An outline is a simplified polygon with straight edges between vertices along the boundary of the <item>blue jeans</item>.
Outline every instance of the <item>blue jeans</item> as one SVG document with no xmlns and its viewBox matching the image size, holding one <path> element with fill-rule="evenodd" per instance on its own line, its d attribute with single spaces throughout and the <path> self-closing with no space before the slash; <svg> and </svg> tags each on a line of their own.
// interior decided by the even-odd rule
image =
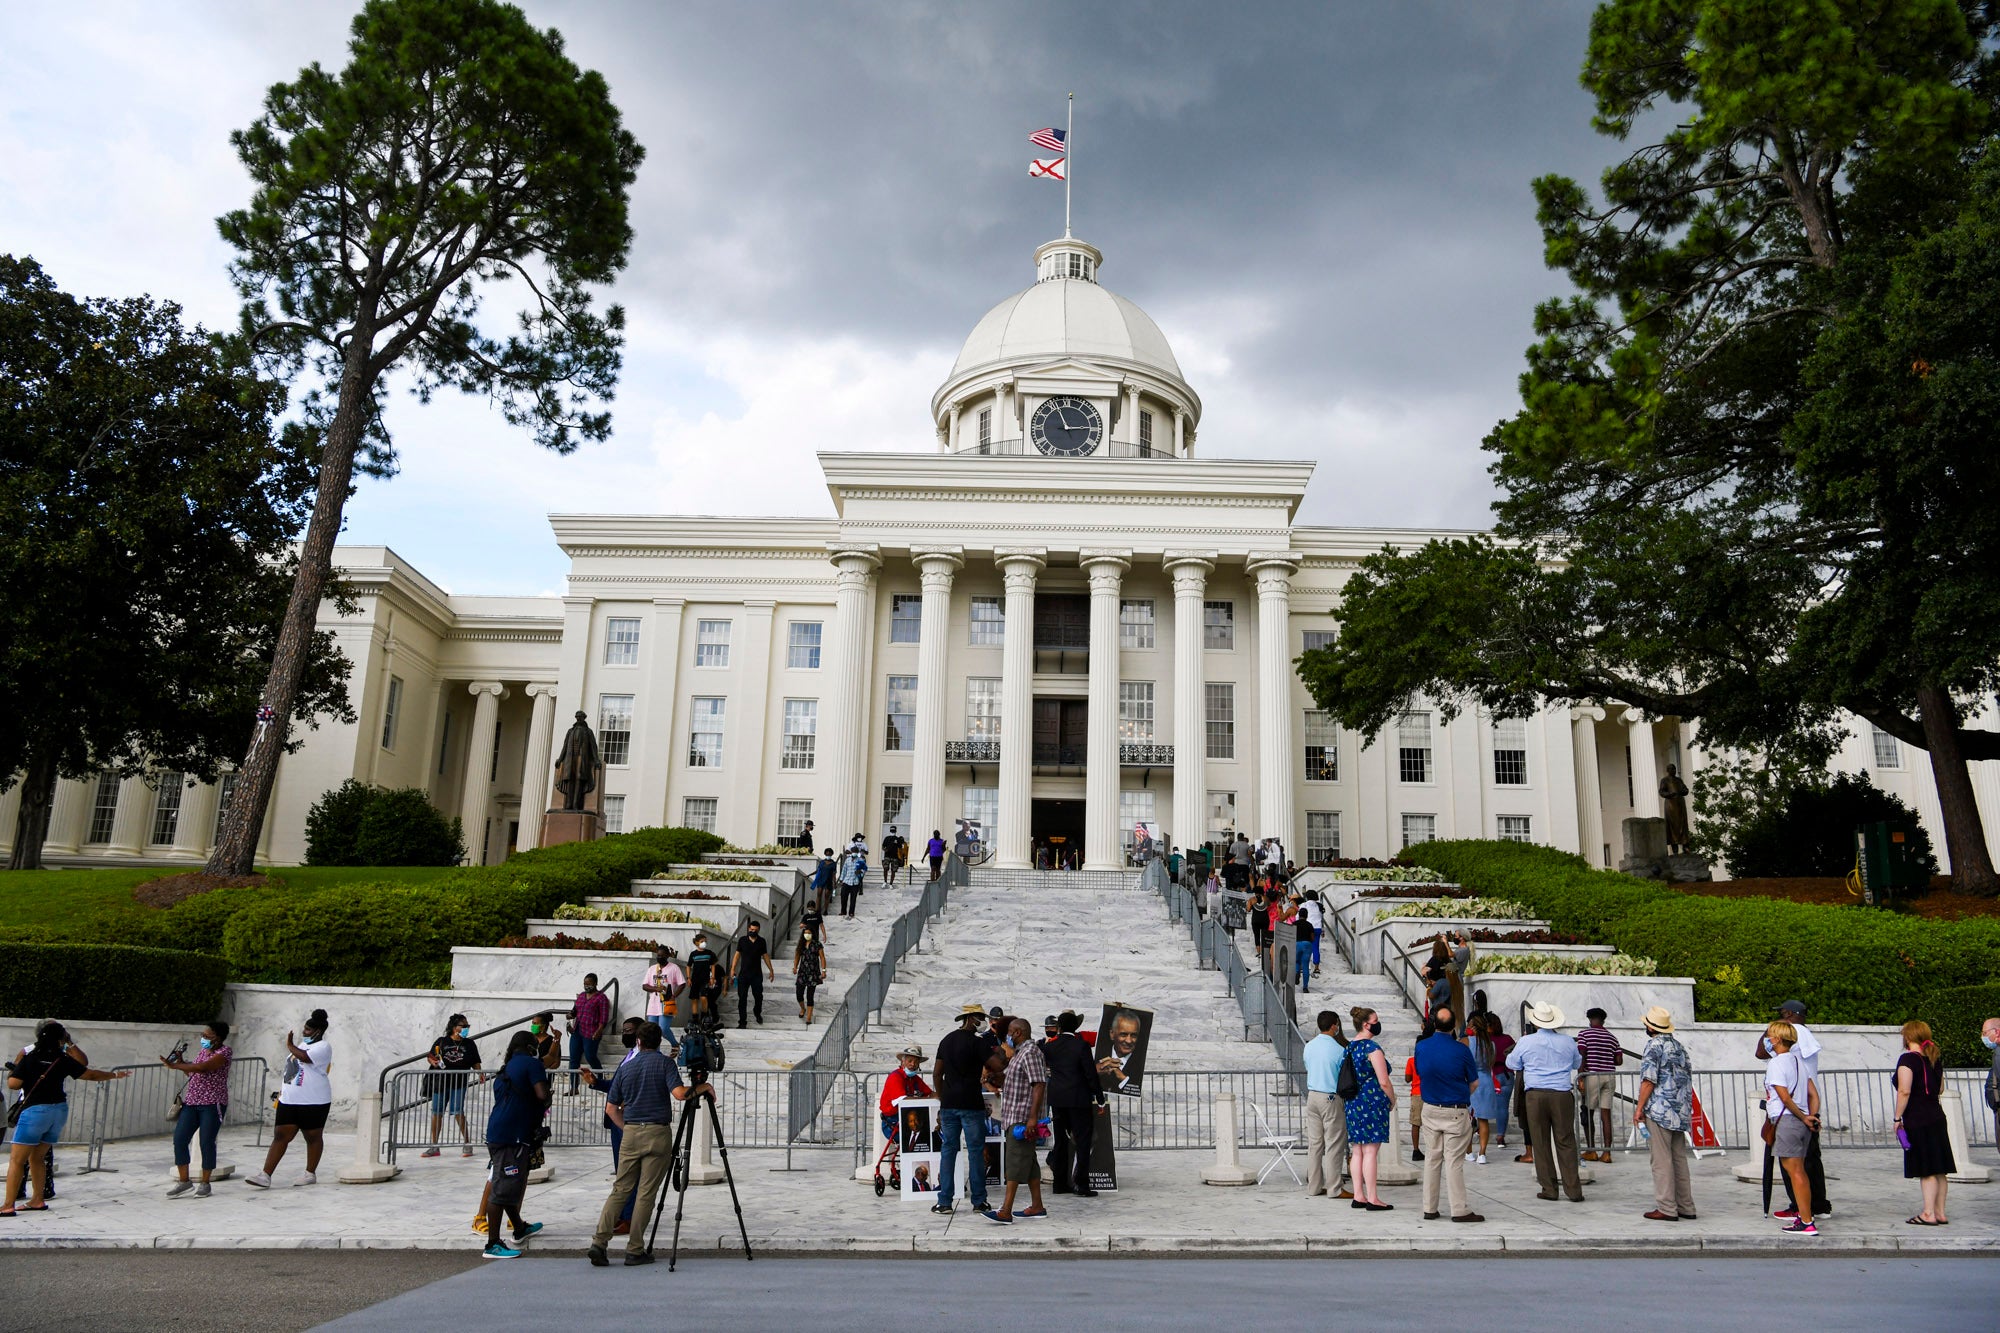
<svg viewBox="0 0 2000 1333">
<path fill-rule="evenodd" d="M 1313 945 L 1311 941 L 1302 939 L 1295 942 L 1295 984 L 1308 988 L 1311 975 Z"/>
<path fill-rule="evenodd" d="M 183 1168 L 191 1164 L 190 1141 L 199 1133 L 203 1172 L 213 1171 L 217 1158 L 217 1141 L 222 1119 L 222 1107 L 215 1105 L 196 1105 L 184 1104 L 176 1121 L 173 1137 L 174 1163 Z"/>
<path fill-rule="evenodd" d="M 596 1073 L 601 1075 L 603 1071 L 598 1056 L 598 1048 L 602 1035 L 586 1039 L 573 1028 L 570 1034 L 570 1053 L 569 1068 L 571 1072 L 570 1090 L 573 1095 L 578 1089 L 577 1070 L 585 1064 Z"/>
<path fill-rule="evenodd" d="M 940 1117 L 943 1145 L 937 1200 L 938 1205 L 950 1205 L 954 1196 L 954 1173 L 962 1141 L 969 1160 L 967 1169 L 966 1194 L 975 1210 L 987 1210 L 985 1151 L 987 1118 L 984 1110 L 965 1110 L 941 1107 Z"/>
</svg>

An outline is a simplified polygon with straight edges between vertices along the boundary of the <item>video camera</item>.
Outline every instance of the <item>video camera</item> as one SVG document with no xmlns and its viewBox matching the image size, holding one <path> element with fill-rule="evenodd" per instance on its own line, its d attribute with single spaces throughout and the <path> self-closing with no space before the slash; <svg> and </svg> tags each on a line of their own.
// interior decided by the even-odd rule
<svg viewBox="0 0 2000 1333">
<path fill-rule="evenodd" d="M 710 1073 L 724 1070 L 726 1057 L 720 1021 L 710 1013 L 692 1017 L 681 1039 L 679 1059 L 690 1082 L 698 1085 L 706 1081 Z"/>
</svg>

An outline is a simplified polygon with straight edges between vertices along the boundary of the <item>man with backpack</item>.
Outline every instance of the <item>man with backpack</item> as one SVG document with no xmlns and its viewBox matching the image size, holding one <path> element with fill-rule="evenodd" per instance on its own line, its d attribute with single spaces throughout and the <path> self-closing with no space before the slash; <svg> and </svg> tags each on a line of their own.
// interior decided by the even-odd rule
<svg viewBox="0 0 2000 1333">
<path fill-rule="evenodd" d="M 882 865 L 883 881 L 885 886 L 891 886 L 895 884 L 908 855 L 908 841 L 900 836 L 895 825 L 891 825 L 882 843 L 883 860 Z"/>
<path fill-rule="evenodd" d="M 839 875 L 840 885 L 840 915 L 850 918 L 854 916 L 856 903 L 864 887 L 867 867 L 865 851 L 857 847 L 850 847 L 842 862 Z"/>
</svg>

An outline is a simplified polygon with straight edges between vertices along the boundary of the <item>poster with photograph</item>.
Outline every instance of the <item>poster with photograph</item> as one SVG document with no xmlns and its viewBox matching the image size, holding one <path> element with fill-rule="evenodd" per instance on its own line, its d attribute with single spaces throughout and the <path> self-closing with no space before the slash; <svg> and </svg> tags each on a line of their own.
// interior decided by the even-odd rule
<svg viewBox="0 0 2000 1333">
<path fill-rule="evenodd" d="M 978 863 L 984 859 L 984 845 L 988 837 L 981 820 L 961 816 L 956 822 L 953 845 L 954 854 L 964 861 Z"/>
<path fill-rule="evenodd" d="M 1135 1098 L 1140 1096 L 1147 1050 L 1154 1018 L 1153 1011 L 1108 1002 L 1104 1006 L 1095 1053 L 1102 1088 L 1106 1093 Z"/>
<path fill-rule="evenodd" d="M 899 1149 L 905 1160 L 914 1154 L 932 1154 L 941 1152 L 941 1145 L 937 1136 L 940 1102 L 935 1099 L 904 1098 L 898 1104 L 898 1119 Z"/>
<path fill-rule="evenodd" d="M 1222 920 L 1225 929 L 1233 932 L 1245 929 L 1248 923 L 1248 893 L 1239 890 L 1225 889 L 1221 896 Z"/>
<path fill-rule="evenodd" d="M 1093 1135 L 1088 1166 L 1089 1188 L 1102 1193 L 1116 1191 L 1118 1187 L 1115 1154 L 1115 1121 L 1119 1112 L 1114 1108 L 1110 1113 L 1099 1118 Z"/>
<path fill-rule="evenodd" d="M 935 1201 L 941 1169 L 941 1155 L 937 1153 L 914 1154 L 904 1153 L 901 1159 L 901 1199 L 906 1202 L 920 1201 L 928 1204 Z"/>
</svg>

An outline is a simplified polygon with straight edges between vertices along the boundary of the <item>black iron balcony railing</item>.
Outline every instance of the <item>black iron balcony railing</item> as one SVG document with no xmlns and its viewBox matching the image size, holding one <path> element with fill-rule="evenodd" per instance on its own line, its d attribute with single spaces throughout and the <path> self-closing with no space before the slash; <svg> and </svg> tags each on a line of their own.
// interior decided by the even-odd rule
<svg viewBox="0 0 2000 1333">
<path fill-rule="evenodd" d="M 1171 767 L 1174 762 L 1174 748 L 1171 744 L 1123 741 L 1119 745 L 1120 766 Z"/>
<path fill-rule="evenodd" d="M 947 763 L 998 763 L 1000 758 L 1000 740 L 991 738 L 948 740 L 945 744 Z"/>
</svg>

